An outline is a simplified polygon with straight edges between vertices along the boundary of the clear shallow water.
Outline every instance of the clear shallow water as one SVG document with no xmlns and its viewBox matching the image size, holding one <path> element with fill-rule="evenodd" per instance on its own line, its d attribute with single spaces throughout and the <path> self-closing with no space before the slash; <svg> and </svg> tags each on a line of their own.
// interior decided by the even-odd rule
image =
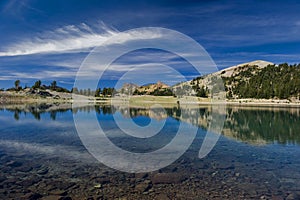
<svg viewBox="0 0 300 200">
<path fill-rule="evenodd" d="M 224 124 L 223 134 L 211 152 L 203 159 L 198 158 L 199 149 L 205 136 L 211 112 L 210 107 L 187 108 L 183 111 L 177 108 L 167 108 L 166 112 L 154 111 L 144 108 L 126 108 L 118 106 L 87 106 L 72 110 L 69 105 L 41 105 L 37 106 L 20 105 L 16 106 L 4 106 L 0 111 L 0 199 L 41 199 L 47 197 L 71 199 L 112 199 L 116 198 L 131 199 L 257 199 L 300 199 L 300 108 L 272 108 L 230 107 L 226 109 L 226 118 Z M 175 136 L 181 122 L 199 127 L 196 137 L 188 150 L 172 164 L 155 172 L 134 174 L 114 170 L 98 162 L 84 147 L 76 131 L 73 119 L 73 114 L 88 117 L 96 115 L 102 128 L 106 131 L 108 138 L 117 146 L 128 151 L 140 153 L 151 152 L 159 149 L 170 142 Z M 150 138 L 133 138 L 123 133 L 114 122 L 114 116 L 126 121 L 131 119 L 140 126 L 145 127 L 152 121 L 158 124 L 162 121 L 166 121 L 161 131 L 156 135 Z"/>
</svg>

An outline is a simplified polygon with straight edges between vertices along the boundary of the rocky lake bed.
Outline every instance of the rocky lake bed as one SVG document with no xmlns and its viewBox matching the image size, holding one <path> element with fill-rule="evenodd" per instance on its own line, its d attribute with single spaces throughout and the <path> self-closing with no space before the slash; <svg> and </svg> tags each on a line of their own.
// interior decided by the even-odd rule
<svg viewBox="0 0 300 200">
<path fill-rule="evenodd" d="M 213 150 L 203 159 L 198 158 L 198 152 L 203 140 L 203 128 L 205 123 L 200 120 L 201 125 L 196 137 L 189 149 L 171 165 L 152 172 L 138 173 L 128 173 L 119 171 L 106 166 L 99 162 L 86 150 L 77 134 L 73 120 L 72 115 L 80 112 L 92 114 L 95 108 L 100 120 L 106 120 L 114 113 L 122 113 L 127 121 L 126 110 L 102 106 L 96 108 L 90 106 L 76 109 L 63 104 L 59 107 L 51 106 L 40 106 L 33 110 L 29 107 L 7 107 L 1 110 L 0 170 L 0 199 L 7 199 L 162 199 L 300 199 L 300 180 L 299 139 L 296 132 L 290 132 L 290 136 L 283 134 L 278 137 L 287 139 L 278 144 L 277 135 L 264 137 L 267 131 L 252 130 L 258 135 L 251 136 L 246 132 L 241 135 L 222 135 Z M 263 124 L 268 123 L 268 117 L 274 118 L 290 116 L 289 126 L 298 131 L 299 109 L 287 110 L 261 110 L 236 108 L 228 111 L 231 115 L 227 114 L 230 121 L 224 123 L 232 123 L 236 120 L 232 118 L 244 116 L 244 120 L 253 117 L 261 116 L 267 121 L 262 121 Z M 152 149 L 150 144 L 139 146 L 132 141 L 125 138 L 111 138 L 119 147 L 123 147 L 133 151 L 137 148 L 143 148 L 148 151 Z M 158 117 L 158 113 L 149 115 L 147 109 L 130 109 L 128 113 L 136 113 L 130 117 L 136 118 L 152 116 L 156 121 L 169 116 Z M 156 143 L 167 141 L 171 135 L 165 134 Z M 179 118 L 172 123 L 178 123 L 182 121 L 190 122 L 189 118 Z M 200 110 L 206 116 L 207 110 Z M 13 118 L 17 111 L 18 117 Z M 37 117 L 36 112 L 41 114 Z M 192 120 L 195 116 L 190 116 Z M 258 139 L 253 140 L 254 136 Z M 245 124 L 249 124 L 246 120 Z"/>
</svg>

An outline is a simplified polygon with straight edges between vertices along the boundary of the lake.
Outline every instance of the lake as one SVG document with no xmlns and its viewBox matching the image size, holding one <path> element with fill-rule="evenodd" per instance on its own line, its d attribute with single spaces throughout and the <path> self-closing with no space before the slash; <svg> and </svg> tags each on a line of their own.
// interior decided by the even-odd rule
<svg viewBox="0 0 300 200">
<path fill-rule="evenodd" d="M 300 199 L 300 108 L 284 107 L 254 107 L 230 106 L 215 115 L 212 106 L 162 107 L 153 108 L 104 105 L 89 105 L 73 107 L 67 104 L 57 104 L 23 105 L 1 105 L 0 114 L 0 166 L 1 170 L 0 181 L 0 199 L 252 199 Z M 199 151 L 209 135 L 218 140 L 205 157 L 199 159 Z M 222 121 L 222 134 L 207 133 L 216 116 Z M 121 157 L 121 151 L 114 152 L 108 144 L 113 144 L 118 150 L 122 149 L 128 157 Z M 176 145 L 158 154 L 153 154 L 172 142 Z M 100 128 L 107 135 L 99 139 L 95 129 Z M 174 138 L 178 137 L 179 130 L 181 135 L 177 142 Z M 128 173 L 134 169 L 140 173 Z M 95 118 L 98 123 L 93 125 Z M 153 155 L 147 157 L 142 155 Z"/>
</svg>

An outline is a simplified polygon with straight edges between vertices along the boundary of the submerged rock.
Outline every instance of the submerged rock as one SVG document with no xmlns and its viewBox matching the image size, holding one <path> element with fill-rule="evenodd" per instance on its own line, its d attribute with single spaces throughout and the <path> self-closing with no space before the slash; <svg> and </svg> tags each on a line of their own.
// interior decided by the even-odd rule
<svg viewBox="0 0 300 200">
<path fill-rule="evenodd" d="M 99 189 L 103 186 L 100 184 L 96 184 L 94 187 L 94 188 Z"/>
<path fill-rule="evenodd" d="M 25 195 L 20 199 L 32 200 L 36 200 L 41 198 L 43 196 L 41 194 L 37 193 L 29 193 Z"/>
<path fill-rule="evenodd" d="M 158 196 L 154 199 L 161 200 L 170 200 L 170 198 L 165 194 L 161 194 L 157 195 Z"/>
<path fill-rule="evenodd" d="M 286 199 L 289 200 L 295 200 L 300 198 L 300 194 L 299 196 L 297 193 L 292 193 L 288 195 Z"/>
<path fill-rule="evenodd" d="M 162 183 L 162 184 L 166 183 L 167 184 L 176 183 L 180 183 L 186 179 L 182 174 L 178 173 L 158 173 L 154 175 L 151 179 L 151 180 L 153 184 L 157 184 Z"/>
<path fill-rule="evenodd" d="M 60 196 L 54 195 L 50 195 L 48 196 L 42 197 L 41 200 L 59 200 L 62 198 Z"/>
<path fill-rule="evenodd" d="M 23 164 L 21 162 L 15 161 L 11 161 L 7 163 L 7 166 L 14 167 L 19 167 Z"/>
<path fill-rule="evenodd" d="M 45 168 L 39 170 L 38 169 L 37 174 L 42 175 L 43 175 L 47 174 L 49 170 Z"/>
<path fill-rule="evenodd" d="M 18 167 L 17 170 L 21 172 L 28 172 L 32 170 L 33 168 L 29 166 L 20 166 L 22 167 Z"/>
<path fill-rule="evenodd" d="M 136 190 L 141 192 L 145 192 L 149 190 L 152 186 L 151 187 L 150 181 L 144 181 L 144 182 L 137 184 L 135 187 Z"/>
<path fill-rule="evenodd" d="M 64 196 L 67 195 L 67 191 L 56 189 L 57 190 L 53 190 L 49 192 L 49 194 L 56 195 Z"/>
</svg>

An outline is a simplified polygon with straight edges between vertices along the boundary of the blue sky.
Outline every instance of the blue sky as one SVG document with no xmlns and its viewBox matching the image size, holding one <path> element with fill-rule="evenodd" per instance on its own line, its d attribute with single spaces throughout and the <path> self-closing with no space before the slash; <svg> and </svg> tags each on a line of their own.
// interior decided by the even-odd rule
<svg viewBox="0 0 300 200">
<path fill-rule="evenodd" d="M 72 87 L 77 70 L 91 49 L 101 44 L 114 35 L 130 29 L 144 27 L 162 27 L 175 30 L 187 35 L 201 44 L 211 56 L 220 69 L 234 65 L 255 60 L 265 60 L 277 63 L 299 63 L 300 53 L 300 1 L 200 1 L 192 0 L 178 1 L 174 0 L 148 1 L 120 1 L 112 0 L 108 1 L 50 0 L 25 0 L 21 1 L 15 0 L 1 0 L 0 5 L 0 88 L 10 87 L 16 79 L 20 79 L 23 86 L 26 84 L 30 86 L 34 81 L 41 79 L 46 85 L 53 80 L 57 80 L 58 84 L 68 88 Z M 169 53 L 158 51 L 149 51 L 133 53 L 115 63 L 127 65 L 138 62 L 150 65 L 155 61 L 168 65 L 175 60 L 177 65 L 185 66 L 184 61 L 172 57 Z M 111 86 L 120 70 L 116 69 L 111 71 L 103 82 L 104 85 Z M 188 66 L 183 73 L 188 77 L 192 78 L 194 74 Z M 149 32 L 144 35 L 150 38 L 153 33 Z M 152 71 L 159 71 L 159 64 Z"/>
</svg>

